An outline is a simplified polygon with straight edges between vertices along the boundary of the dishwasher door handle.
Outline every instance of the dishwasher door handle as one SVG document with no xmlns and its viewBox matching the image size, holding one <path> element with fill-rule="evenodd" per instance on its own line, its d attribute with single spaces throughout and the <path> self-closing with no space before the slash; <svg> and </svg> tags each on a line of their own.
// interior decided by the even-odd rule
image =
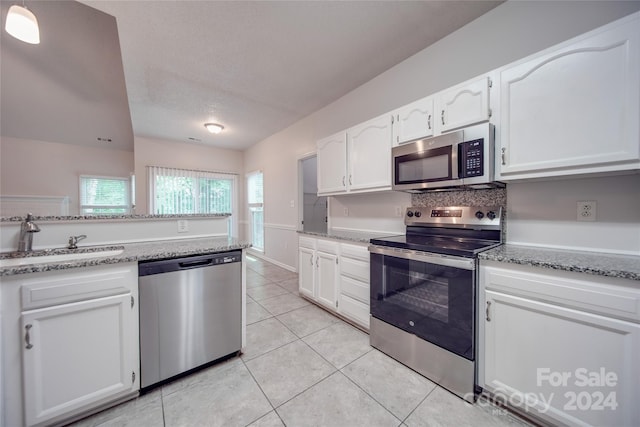
<svg viewBox="0 0 640 427">
<path fill-rule="evenodd" d="M 212 265 L 213 265 L 213 258 L 191 262 L 180 262 L 178 263 L 180 268 L 182 269 L 186 269 L 205 266 Z"/>
</svg>

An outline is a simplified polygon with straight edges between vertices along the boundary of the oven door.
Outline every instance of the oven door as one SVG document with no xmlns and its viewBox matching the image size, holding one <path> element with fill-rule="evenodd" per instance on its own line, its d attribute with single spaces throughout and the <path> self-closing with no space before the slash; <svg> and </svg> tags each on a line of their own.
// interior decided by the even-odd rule
<svg viewBox="0 0 640 427">
<path fill-rule="evenodd" d="M 395 249 L 373 245 L 369 247 L 370 255 L 370 303 L 371 315 L 376 318 L 472 361 L 475 359 L 474 337 L 475 331 L 475 260 L 471 258 L 448 257 L 421 252 Z"/>
</svg>

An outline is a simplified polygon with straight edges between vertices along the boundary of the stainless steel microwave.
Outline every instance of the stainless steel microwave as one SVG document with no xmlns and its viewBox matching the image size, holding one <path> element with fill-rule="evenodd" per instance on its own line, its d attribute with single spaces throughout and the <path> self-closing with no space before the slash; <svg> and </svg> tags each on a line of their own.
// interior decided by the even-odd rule
<svg viewBox="0 0 640 427">
<path fill-rule="evenodd" d="M 494 182 L 494 126 L 489 123 L 485 123 L 464 128 L 460 130 L 434 137 L 409 142 L 392 149 L 392 166 L 393 190 L 416 192 L 438 189 L 445 189 L 453 187 L 490 188 L 504 185 Z"/>
</svg>

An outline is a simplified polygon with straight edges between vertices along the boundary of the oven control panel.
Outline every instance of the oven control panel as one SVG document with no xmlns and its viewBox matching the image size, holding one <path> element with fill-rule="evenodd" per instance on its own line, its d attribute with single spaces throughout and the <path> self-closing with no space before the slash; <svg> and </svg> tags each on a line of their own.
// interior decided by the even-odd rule
<svg viewBox="0 0 640 427">
<path fill-rule="evenodd" d="M 502 215 L 502 207 L 498 206 L 466 206 L 462 207 L 409 207 L 406 212 L 405 219 L 405 225 L 424 226 L 444 226 L 458 228 L 462 227 L 467 228 L 486 228 L 488 229 L 499 228 Z"/>
</svg>

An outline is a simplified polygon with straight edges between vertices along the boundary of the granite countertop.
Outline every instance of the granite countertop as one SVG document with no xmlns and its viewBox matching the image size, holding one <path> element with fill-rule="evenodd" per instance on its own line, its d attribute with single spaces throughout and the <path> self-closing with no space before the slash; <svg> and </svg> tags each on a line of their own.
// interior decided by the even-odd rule
<svg viewBox="0 0 640 427">
<path fill-rule="evenodd" d="M 115 215 L 89 215 L 59 216 L 33 216 L 33 220 L 38 222 L 45 221 L 76 221 L 80 220 L 95 221 L 102 221 L 107 220 L 111 221 L 116 220 L 133 220 L 156 219 L 174 219 L 207 218 L 225 218 L 231 216 L 231 213 L 218 213 L 216 214 L 137 214 Z M 0 223 L 9 223 L 22 222 L 25 218 L 22 216 L 13 216 L 11 217 L 0 217 Z"/>
<path fill-rule="evenodd" d="M 119 255 L 102 257 L 96 256 L 92 258 L 78 259 L 70 261 L 28 264 L 0 268 L 0 276 L 9 276 L 30 273 L 71 269 L 92 266 L 172 258 L 195 255 L 201 255 L 240 249 L 245 249 L 251 246 L 250 243 L 233 238 L 223 237 L 203 238 L 177 240 L 170 240 L 140 243 L 134 243 L 117 246 L 93 247 L 80 247 L 74 252 L 85 252 L 94 255 L 103 250 L 123 250 Z M 73 253 L 75 250 L 55 250 L 55 254 Z M 1 256 L 0 258 L 7 258 L 7 256 Z"/>
<path fill-rule="evenodd" d="M 326 232 L 300 231 L 297 233 L 311 236 L 325 238 L 347 241 L 362 243 L 369 243 L 371 239 L 390 236 L 393 235 L 404 234 L 402 233 L 385 233 L 365 232 L 342 230 L 329 230 Z"/>
<path fill-rule="evenodd" d="M 551 249 L 506 244 L 479 254 L 480 260 L 487 260 L 545 268 L 583 273 L 602 276 L 628 279 L 640 281 L 640 256 L 607 254 L 593 252 Z"/>
</svg>

